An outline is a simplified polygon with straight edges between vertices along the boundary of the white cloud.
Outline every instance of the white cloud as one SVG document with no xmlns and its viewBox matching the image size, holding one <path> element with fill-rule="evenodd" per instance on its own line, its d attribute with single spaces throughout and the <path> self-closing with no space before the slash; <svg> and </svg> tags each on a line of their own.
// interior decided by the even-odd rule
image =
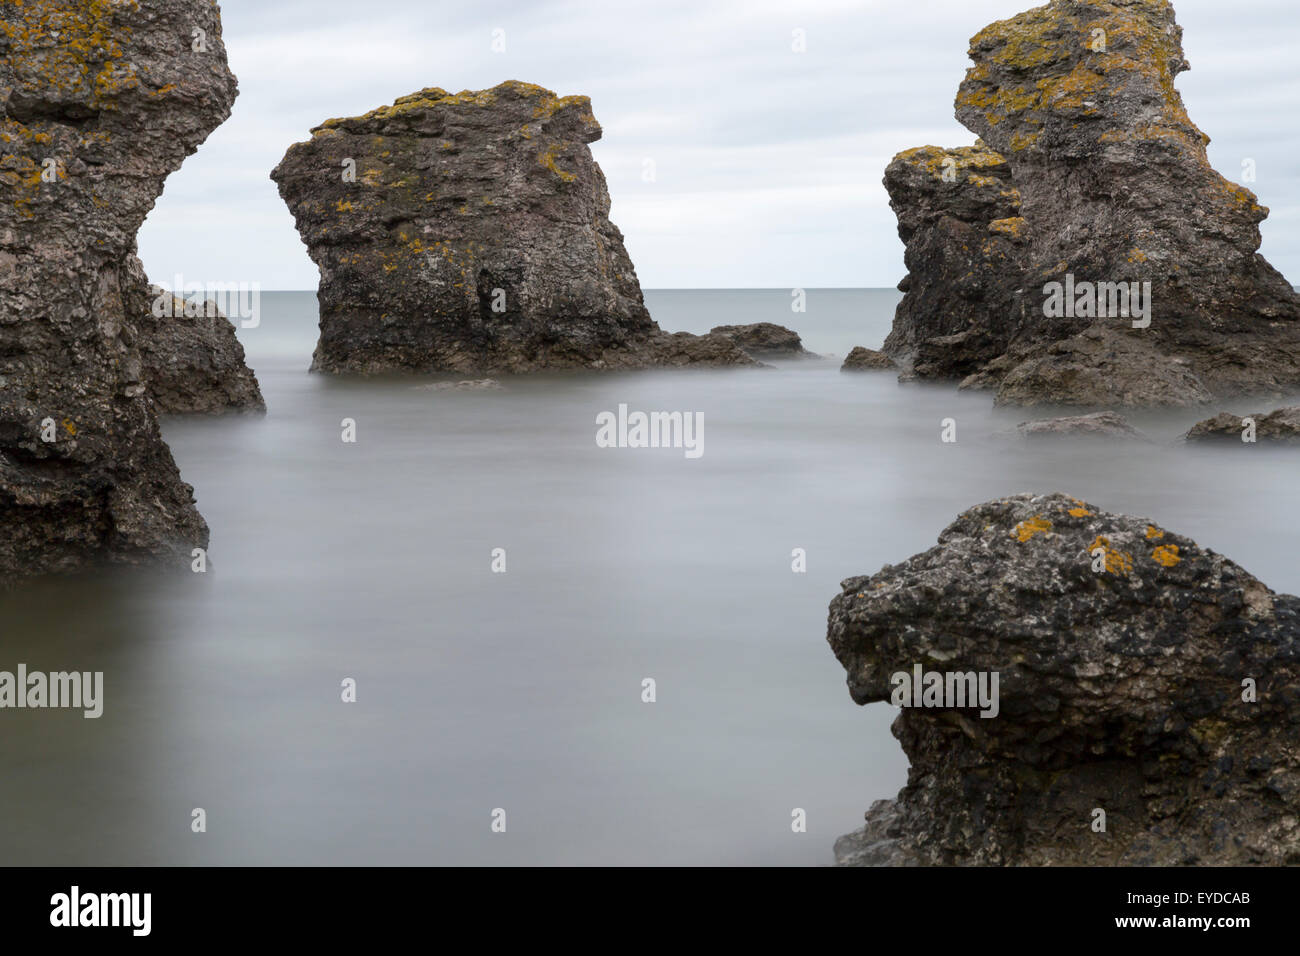
<svg viewBox="0 0 1300 956">
<path fill-rule="evenodd" d="M 483 0 L 465 5 L 409 0 L 361 3 L 351 0 L 224 0 L 225 41 L 242 90 L 233 116 L 172 179 L 141 234 L 141 253 L 151 274 L 260 280 L 265 288 L 315 288 L 316 273 L 268 176 L 287 148 L 325 118 L 360 113 L 426 86 L 483 89 L 511 77 L 590 97 L 606 137 L 592 147 L 610 182 L 613 210 L 645 287 L 893 286 L 902 274 L 902 250 L 880 178 L 891 155 L 918 144 L 965 145 L 974 137 L 953 120 L 953 96 L 967 66 L 966 42 L 980 27 L 1031 6 L 1030 0 L 927 0 L 921 4 L 858 0 L 663 0 L 611 3 L 594 0 Z M 1239 178 L 1242 157 L 1255 158 L 1259 177 L 1252 187 L 1273 211 L 1261 251 L 1294 281 L 1300 282 L 1300 133 L 1290 121 L 1300 89 L 1290 48 L 1282 41 L 1297 20 L 1292 0 L 1253 0 L 1248 9 L 1214 0 L 1181 0 L 1176 4 L 1192 71 L 1178 80 L 1193 119 L 1212 137 L 1211 158 L 1228 178 Z M 791 30 L 806 30 L 808 52 L 791 52 Z M 506 30 L 506 54 L 491 52 L 492 29 Z M 641 182 L 642 160 L 655 159 L 657 183 Z"/>
</svg>

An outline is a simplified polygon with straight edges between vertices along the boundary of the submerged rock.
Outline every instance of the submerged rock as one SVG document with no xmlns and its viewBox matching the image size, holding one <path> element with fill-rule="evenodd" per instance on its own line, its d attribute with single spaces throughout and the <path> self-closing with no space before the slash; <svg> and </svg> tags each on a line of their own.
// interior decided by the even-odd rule
<svg viewBox="0 0 1300 956">
<path fill-rule="evenodd" d="M 1247 416 L 1239 416 L 1223 413 L 1197 423 L 1185 434 L 1185 439 L 1190 441 L 1227 439 L 1247 443 L 1252 436 L 1256 441 L 1293 443 L 1300 442 L 1300 406 L 1289 406 L 1267 413 L 1257 413 Z"/>
<path fill-rule="evenodd" d="M 1100 412 L 1087 415 L 1023 422 L 1017 426 L 1017 432 L 1022 436 L 1028 438 L 1071 436 L 1081 435 L 1112 438 L 1141 439 L 1145 437 L 1122 416 L 1113 412 Z"/>
<path fill-rule="evenodd" d="M 292 146 L 272 175 L 320 272 L 321 334 L 311 368 L 327 372 L 521 372 L 546 368 L 633 368 L 667 364 L 757 365 L 730 341 L 713 336 L 668 337 L 650 317 L 620 231 L 608 219 L 610 203 L 605 180 L 587 145 L 602 136 L 587 96 L 560 97 L 535 85 L 509 81 L 489 90 L 454 94 L 431 87 L 356 118 L 328 120 L 314 130 L 309 141 Z"/>
<path fill-rule="evenodd" d="M 841 367 L 841 371 L 859 371 L 897 369 L 896 363 L 887 355 L 882 352 L 859 346 L 853 348 L 846 357 Z"/>
<path fill-rule="evenodd" d="M 153 304 L 169 294 L 160 287 L 148 284 L 138 257 L 130 256 L 126 267 L 130 281 L 124 293 L 128 311 L 137 329 L 144 381 L 159 414 L 220 414 L 230 412 L 265 412 L 265 404 L 257 379 L 245 363 L 245 353 L 236 336 L 235 327 L 211 301 L 202 305 L 203 315 L 186 316 L 186 301 L 173 297 L 170 310 L 154 310 Z M 171 312 L 160 316 L 155 311 Z"/>
<path fill-rule="evenodd" d="M 6 142 L 0 165 L 0 504 L 0 584 L 24 574 L 68 570 L 99 560 L 134 562 L 162 557 L 189 563 L 191 547 L 207 545 L 208 531 L 161 435 L 147 386 L 131 295 L 136 234 L 169 175 L 229 114 L 237 83 L 227 67 L 217 5 L 203 0 L 143 0 L 130 4 L 28 0 L 0 5 L 0 89 L 0 137 Z"/>
<path fill-rule="evenodd" d="M 770 322 L 763 322 L 745 325 L 730 325 L 714 327 L 708 335 L 728 339 L 755 359 L 770 358 L 793 358 L 816 357 L 813 353 L 804 348 L 799 334 L 788 328 Z"/>
<path fill-rule="evenodd" d="M 1015 496 L 975 506 L 943 530 L 936 547 L 871 576 L 849 578 L 830 605 L 827 640 L 846 672 L 851 699 L 862 705 L 904 693 L 919 668 L 926 689 L 938 673 L 942 692 L 905 698 L 892 730 L 910 759 L 909 781 L 895 800 L 875 803 L 863 829 L 836 842 L 837 860 L 853 864 L 1294 864 L 1300 862 L 1300 598 L 1275 593 L 1230 560 L 1148 520 L 1104 512 L 1082 501 L 1056 494 Z M 976 688 L 966 703 L 955 697 L 958 674 L 972 674 Z"/>
<path fill-rule="evenodd" d="M 486 379 L 456 381 L 452 382 L 439 382 L 414 386 L 416 390 L 437 391 L 476 391 L 503 390 L 501 383 L 494 379 Z"/>
<path fill-rule="evenodd" d="M 885 350 L 916 377 L 961 377 L 966 387 L 996 388 L 1000 404 L 1193 405 L 1237 393 L 1276 393 L 1300 383 L 1300 296 L 1257 252 L 1266 211 L 1250 191 L 1223 178 L 1208 165 L 1206 136 L 1189 119 L 1173 80 L 1187 68 L 1171 4 L 1117 0 L 1057 0 L 980 31 L 970 43 L 971 66 L 956 98 L 956 117 L 981 138 L 974 148 L 923 147 L 898 154 L 884 177 L 906 249 L 907 278 Z"/>
</svg>

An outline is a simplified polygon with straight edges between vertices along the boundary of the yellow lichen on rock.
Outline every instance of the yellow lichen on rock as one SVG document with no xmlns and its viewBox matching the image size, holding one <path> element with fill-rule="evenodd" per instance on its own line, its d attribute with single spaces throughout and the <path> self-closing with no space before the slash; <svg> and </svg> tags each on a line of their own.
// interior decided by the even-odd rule
<svg viewBox="0 0 1300 956">
<path fill-rule="evenodd" d="M 1018 523 L 1013 533 L 1022 544 L 1038 534 L 1049 534 L 1053 528 L 1051 522 L 1039 516 Z"/>
<path fill-rule="evenodd" d="M 1104 552 L 1105 569 L 1108 573 L 1125 575 L 1129 574 L 1133 566 L 1133 560 L 1131 555 L 1112 547 L 1109 540 L 1105 537 L 1098 535 L 1088 547 L 1087 552 L 1091 555 L 1100 548 Z"/>
<path fill-rule="evenodd" d="M 1156 547 L 1152 554 L 1152 559 L 1157 563 L 1165 567 L 1172 567 L 1180 563 L 1181 559 L 1178 546 L 1170 544 Z"/>
<path fill-rule="evenodd" d="M 1013 217 L 990 221 L 988 231 L 1008 236 L 1013 239 L 1020 239 L 1027 228 L 1027 221 L 1022 217 Z"/>
</svg>

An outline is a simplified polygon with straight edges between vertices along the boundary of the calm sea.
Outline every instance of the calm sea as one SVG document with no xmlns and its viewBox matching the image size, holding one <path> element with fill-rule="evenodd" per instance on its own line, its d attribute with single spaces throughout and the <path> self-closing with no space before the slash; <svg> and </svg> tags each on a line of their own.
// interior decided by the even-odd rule
<svg viewBox="0 0 1300 956">
<path fill-rule="evenodd" d="M 854 706 L 824 638 L 827 606 L 840 580 L 923 551 L 961 510 L 992 497 L 1023 491 L 1064 491 L 1107 509 L 1143 514 L 1232 557 L 1275 589 L 1298 592 L 1294 453 L 1260 446 L 1186 447 L 1176 439 L 1203 411 L 1135 414 L 1153 442 L 1024 443 L 1002 434 L 1028 416 L 946 385 L 899 385 L 891 374 L 841 375 L 838 363 L 852 345 L 880 346 L 899 294 L 891 290 L 809 290 L 806 313 L 791 313 L 789 290 L 648 292 L 647 301 L 663 328 L 699 332 L 720 324 L 772 321 L 796 328 L 825 360 L 785 362 L 775 369 L 549 375 L 506 382 L 501 392 L 422 391 L 409 380 L 349 381 L 307 374 L 317 323 L 314 293 L 264 294 L 261 326 L 239 333 L 267 396 L 267 417 L 165 421 L 165 434 L 213 532 L 208 574 L 90 576 L 29 586 L 0 601 L 0 669 L 104 671 L 104 716 L 94 721 L 70 711 L 0 710 L 0 862 L 11 864 L 829 864 L 834 837 L 855 828 L 872 800 L 894 795 L 907 776 L 887 705 Z M 597 448 L 596 415 L 618 409 L 703 413 L 705 450 Z M 940 443 L 942 419 L 957 420 L 957 443 Z M 356 420 L 357 442 L 340 441 L 342 419 Z M 805 550 L 807 573 L 791 572 L 793 549 Z M 206 811 L 206 833 L 191 832 L 193 809 Z M 794 810 L 806 812 L 807 833 L 791 832 Z M 356 703 L 341 701 L 344 679 L 356 681 Z M 493 549 L 504 549 L 506 573 L 493 573 Z M 645 680 L 654 680 L 655 702 L 642 702 Z M 1228 406 L 1244 414 L 1277 402 Z"/>
</svg>

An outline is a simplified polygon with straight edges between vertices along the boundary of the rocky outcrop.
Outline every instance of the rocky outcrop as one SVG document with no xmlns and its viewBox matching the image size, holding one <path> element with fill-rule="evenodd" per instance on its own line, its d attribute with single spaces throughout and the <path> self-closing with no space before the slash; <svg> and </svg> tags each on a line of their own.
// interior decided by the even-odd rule
<svg viewBox="0 0 1300 956">
<path fill-rule="evenodd" d="M 633 368 L 657 365 L 756 365 L 730 341 L 714 336 L 668 337 L 650 317 L 620 231 L 610 222 L 607 184 L 587 145 L 602 135 L 586 96 L 563 97 L 531 84 L 508 82 L 489 90 L 454 94 L 431 87 L 356 118 L 329 120 L 313 130 L 311 140 L 292 146 L 272 175 L 320 272 L 321 333 L 312 368 L 324 372 L 523 372 L 546 368 Z"/>
<path fill-rule="evenodd" d="M 256 378 L 245 362 L 245 353 L 236 336 L 235 327 L 212 302 L 186 302 L 147 282 L 140 259 L 130 256 L 125 269 L 130 280 L 125 290 L 126 309 L 136 328 L 144 381 L 159 414 L 221 414 L 231 412 L 265 412 L 265 403 Z M 169 308 L 153 308 L 167 296 Z"/>
<path fill-rule="evenodd" d="M 816 357 L 813 353 L 804 348 L 799 334 L 788 328 L 768 322 L 743 325 L 731 325 L 714 327 L 709 334 L 729 340 L 755 359 L 772 358 L 795 358 Z"/>
<path fill-rule="evenodd" d="M 905 294 L 897 307 L 894 325 L 882 348 L 915 377 L 966 377 L 977 372 L 1007 349 L 1016 320 L 1014 313 L 1026 307 L 1019 290 L 1029 230 L 1019 211 L 1019 195 L 1012 182 L 1010 168 L 1000 155 L 979 142 L 973 147 L 946 149 L 923 147 L 900 153 L 887 167 L 884 181 L 905 247 L 906 276 L 898 286 Z"/>
<path fill-rule="evenodd" d="M 895 801 L 879 802 L 868 811 L 866 826 L 835 845 L 841 864 L 1292 864 L 1300 862 L 1300 598 L 1275 593 L 1231 561 L 1147 519 L 1107 513 L 1085 502 L 1054 494 L 1014 496 L 973 507 L 942 532 L 937 546 L 874 575 L 847 579 L 829 607 L 828 642 L 846 672 L 850 696 L 858 704 L 895 699 L 902 705 L 892 730 L 910 759 L 908 782 Z M 959 699 L 951 675 L 970 674 L 985 695 L 974 708 Z M 919 670 L 920 697 L 908 686 Z"/>
<path fill-rule="evenodd" d="M 1228 413 L 1222 413 L 1197 423 L 1185 434 L 1185 439 L 1190 441 L 1219 440 L 1229 439 L 1238 442 L 1269 442 L 1292 443 L 1300 442 L 1300 406 L 1289 406 L 1267 413 L 1257 413 L 1247 416 L 1239 416 Z"/>
<path fill-rule="evenodd" d="M 974 148 L 907 150 L 892 161 L 884 178 L 898 221 L 909 273 L 885 350 L 915 377 L 960 377 L 967 387 L 992 388 L 1001 404 L 1192 405 L 1237 393 L 1277 393 L 1300 383 L 1300 296 L 1257 252 L 1266 211 L 1249 190 L 1226 180 L 1208 165 L 1205 136 L 1189 119 L 1173 81 L 1187 67 L 1172 6 L 1163 0 L 1057 0 L 986 28 L 971 40 L 972 65 L 956 97 L 956 117 L 981 138 Z"/>
<path fill-rule="evenodd" d="M 896 363 L 888 356 L 882 352 L 859 346 L 853 348 L 846 357 L 841 367 L 841 371 L 863 371 L 897 369 Z"/>
<path fill-rule="evenodd" d="M 98 560 L 135 562 L 163 557 L 188 562 L 191 547 L 207 545 L 208 530 L 161 437 L 148 389 L 132 297 L 136 234 L 169 175 L 229 115 L 237 85 L 226 64 L 218 7 L 207 0 L 142 0 L 129 4 L 79 0 L 27 0 L 0 6 L 0 141 L 0 385 L 0 584 L 25 574 L 73 569 Z"/>
<path fill-rule="evenodd" d="M 1099 412 L 1082 416 L 1066 417 L 1024 422 L 1017 426 L 1017 431 L 1020 436 L 1027 438 L 1078 436 L 1130 439 L 1141 439 L 1145 437 L 1122 416 L 1113 412 Z"/>
</svg>

